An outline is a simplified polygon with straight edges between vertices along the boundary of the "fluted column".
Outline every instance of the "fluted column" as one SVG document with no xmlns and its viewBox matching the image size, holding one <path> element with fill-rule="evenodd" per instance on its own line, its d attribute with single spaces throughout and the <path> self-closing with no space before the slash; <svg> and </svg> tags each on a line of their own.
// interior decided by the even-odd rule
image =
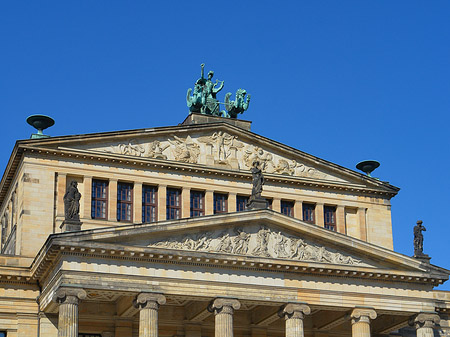
<svg viewBox="0 0 450 337">
<path fill-rule="evenodd" d="M 355 308 L 350 315 L 351 319 L 352 327 L 352 337 L 371 337 L 370 324 L 370 320 L 378 317 L 374 309 L 368 308 Z"/>
<path fill-rule="evenodd" d="M 78 309 L 79 301 L 86 298 L 86 293 L 83 289 L 69 288 L 59 288 L 56 292 L 54 296 L 53 300 L 59 304 L 58 329 L 58 337 L 78 337 Z"/>
<path fill-rule="evenodd" d="M 309 306 L 305 304 L 297 303 L 288 303 L 280 308 L 279 315 L 280 317 L 284 317 L 286 322 L 286 330 L 285 337 L 304 337 L 304 331 L 303 322 L 304 316 L 310 314 L 311 311 Z"/>
<path fill-rule="evenodd" d="M 417 337 L 434 337 L 433 327 L 441 321 L 439 315 L 434 312 L 422 312 L 415 316 L 410 322 L 410 324 L 415 326 L 417 334 Z"/>
<path fill-rule="evenodd" d="M 139 337 L 158 337 L 158 312 L 159 306 L 166 303 L 166 299 L 164 295 L 156 293 L 141 293 L 134 299 L 134 306 L 140 310 L 139 317 Z"/>
<path fill-rule="evenodd" d="M 235 299 L 221 298 L 217 298 L 209 305 L 208 310 L 214 313 L 215 317 L 215 337 L 233 337 L 233 318 L 234 310 L 238 310 L 240 307 L 240 302 Z"/>
</svg>

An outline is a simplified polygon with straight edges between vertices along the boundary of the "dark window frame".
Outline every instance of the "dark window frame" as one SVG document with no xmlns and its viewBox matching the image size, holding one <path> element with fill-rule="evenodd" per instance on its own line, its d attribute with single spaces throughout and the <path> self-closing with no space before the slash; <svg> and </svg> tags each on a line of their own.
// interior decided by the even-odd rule
<svg viewBox="0 0 450 337">
<path fill-rule="evenodd" d="M 150 223 L 158 221 L 158 187 L 151 185 L 143 185 L 142 190 L 142 223 Z M 147 193 L 151 194 L 153 198 L 153 202 L 148 200 Z M 147 214 L 147 210 L 149 210 L 149 220 Z M 152 212 L 154 213 L 152 218 Z"/>
<path fill-rule="evenodd" d="M 181 189 L 175 188 L 167 188 L 166 193 L 166 218 L 167 220 L 180 219 L 182 215 L 181 214 Z M 170 197 L 175 196 L 176 203 L 178 203 L 178 205 L 173 204 L 173 206 L 171 203 L 172 199 Z M 173 214 L 174 216 L 171 215 Z"/>
<path fill-rule="evenodd" d="M 204 216 L 205 214 L 205 191 L 191 190 L 190 193 L 190 217 L 195 217 Z"/>
<path fill-rule="evenodd" d="M 302 214 L 303 218 L 302 218 L 304 222 L 309 222 L 307 223 L 315 224 L 316 221 L 315 210 L 316 205 L 312 203 L 302 203 Z"/>
<path fill-rule="evenodd" d="M 214 214 L 217 214 L 228 213 L 228 194 L 226 193 L 214 192 L 213 197 L 213 210 Z"/>
<path fill-rule="evenodd" d="M 94 179 L 92 180 L 91 203 L 91 217 L 92 219 L 96 219 L 107 220 L 108 218 L 108 201 L 109 185 L 109 181 L 107 180 L 98 179 Z M 97 215 L 96 208 L 97 210 L 97 203 L 103 203 L 104 205 L 104 217 Z M 104 184 L 104 193 L 105 197 L 97 197 L 97 192 L 96 194 L 97 187 L 103 186 L 99 184 Z"/>
<path fill-rule="evenodd" d="M 288 216 L 293 217 L 294 217 L 294 208 L 295 202 L 290 200 L 281 200 L 280 204 L 281 208 L 281 213 Z"/>
<path fill-rule="evenodd" d="M 325 228 L 332 231 L 337 231 L 336 217 L 336 206 L 324 206 L 324 228 Z"/>
<path fill-rule="evenodd" d="M 117 217 L 117 221 L 122 222 L 133 222 L 133 211 L 134 187 L 133 183 L 118 182 L 117 187 L 117 203 L 116 207 L 117 211 L 116 213 Z M 127 198 L 123 199 L 123 192 L 129 191 L 129 201 Z M 127 215 L 127 219 L 122 219 L 122 214 L 125 209 L 125 213 L 129 213 L 129 219 Z"/>
</svg>

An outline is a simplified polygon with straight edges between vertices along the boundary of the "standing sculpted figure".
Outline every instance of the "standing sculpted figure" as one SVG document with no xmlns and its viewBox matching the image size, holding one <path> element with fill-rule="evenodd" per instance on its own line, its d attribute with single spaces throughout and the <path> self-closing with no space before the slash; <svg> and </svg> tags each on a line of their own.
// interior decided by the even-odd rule
<svg viewBox="0 0 450 337">
<path fill-rule="evenodd" d="M 260 163 L 259 161 L 255 161 L 251 170 L 252 174 L 252 184 L 253 184 L 251 197 L 258 199 L 260 199 L 261 198 L 262 188 L 264 184 L 264 179 L 261 168 L 260 167 Z"/>
<path fill-rule="evenodd" d="M 70 184 L 68 189 L 63 198 L 64 202 L 65 214 L 65 220 L 74 220 L 79 221 L 79 211 L 80 205 L 79 203 L 81 196 L 77 188 L 77 182 L 73 180 Z"/>
<path fill-rule="evenodd" d="M 422 231 L 426 231 L 426 228 L 422 225 L 423 221 L 419 220 L 416 225 L 413 230 L 414 234 L 414 254 L 415 256 L 419 256 L 424 255 L 423 252 L 423 241 L 424 239 Z"/>
</svg>

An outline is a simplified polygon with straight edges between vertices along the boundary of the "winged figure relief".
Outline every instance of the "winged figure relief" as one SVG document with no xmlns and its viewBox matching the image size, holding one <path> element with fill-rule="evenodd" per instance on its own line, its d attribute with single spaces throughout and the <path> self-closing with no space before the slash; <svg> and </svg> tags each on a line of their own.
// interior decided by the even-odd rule
<svg viewBox="0 0 450 337">
<path fill-rule="evenodd" d="M 198 144 L 194 143 L 190 136 L 184 139 L 181 138 L 174 135 L 174 140 L 169 139 L 168 141 L 172 146 L 171 150 L 174 156 L 175 160 L 187 163 L 197 163 L 200 152 L 200 148 Z"/>
</svg>

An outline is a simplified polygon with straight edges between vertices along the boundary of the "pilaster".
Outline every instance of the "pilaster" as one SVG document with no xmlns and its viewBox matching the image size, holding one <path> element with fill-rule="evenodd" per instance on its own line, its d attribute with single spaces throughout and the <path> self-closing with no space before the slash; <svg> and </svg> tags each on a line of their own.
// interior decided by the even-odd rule
<svg viewBox="0 0 450 337">
<path fill-rule="evenodd" d="M 190 195 L 191 189 L 188 187 L 183 187 L 181 193 L 181 218 L 189 218 L 190 216 Z"/>
<path fill-rule="evenodd" d="M 158 199 L 158 221 L 166 220 L 166 206 L 167 190 L 167 186 L 165 185 L 159 185 L 158 188 L 158 195 L 157 193 Z"/>
<path fill-rule="evenodd" d="M 83 179 L 83 190 L 84 192 L 82 196 L 81 200 L 83 204 L 83 218 L 86 219 L 91 219 L 91 212 L 92 192 L 92 176 L 84 176 Z"/>
<path fill-rule="evenodd" d="M 346 234 L 345 212 L 345 207 L 341 205 L 338 205 L 336 208 L 336 218 L 337 232 L 344 234 Z"/>
<path fill-rule="evenodd" d="M 272 202 L 272 210 L 275 211 L 279 213 L 281 213 L 281 199 L 279 198 L 274 198 Z"/>
<path fill-rule="evenodd" d="M 366 241 L 367 239 L 366 219 L 366 208 L 358 208 L 357 213 L 360 230 L 360 239 Z"/>
<path fill-rule="evenodd" d="M 116 179 L 110 179 L 108 185 L 108 220 L 112 221 L 116 221 L 117 219 L 117 190 L 118 180 Z"/>
<path fill-rule="evenodd" d="M 134 183 L 133 192 L 133 204 L 134 202 L 133 209 L 133 222 L 136 223 L 142 223 L 142 183 L 140 182 L 136 182 Z"/>
<path fill-rule="evenodd" d="M 205 201 L 204 199 L 205 205 L 205 215 L 210 215 L 214 214 L 214 191 L 210 190 L 207 190 L 205 193 Z"/>
<path fill-rule="evenodd" d="M 321 227 L 324 227 L 324 204 L 322 203 L 316 203 L 315 212 L 316 210 L 316 224 Z"/>
<path fill-rule="evenodd" d="M 228 196 L 228 211 L 229 213 L 234 212 L 236 212 L 236 200 L 237 194 L 235 193 L 229 193 Z"/>
</svg>

